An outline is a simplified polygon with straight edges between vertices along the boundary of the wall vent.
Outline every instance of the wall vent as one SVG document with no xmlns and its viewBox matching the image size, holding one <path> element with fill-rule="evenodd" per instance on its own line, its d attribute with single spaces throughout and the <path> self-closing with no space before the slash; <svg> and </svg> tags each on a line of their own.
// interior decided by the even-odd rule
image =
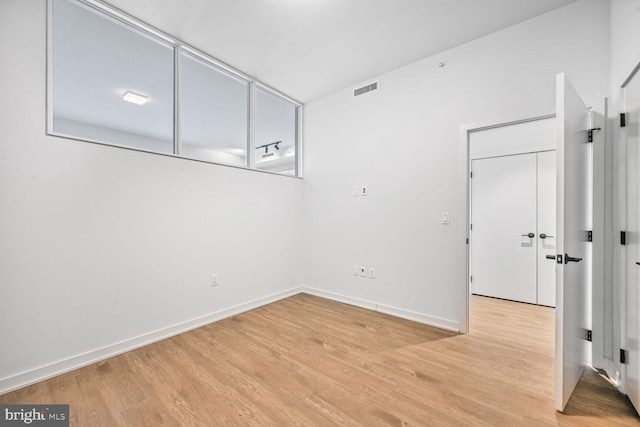
<svg viewBox="0 0 640 427">
<path fill-rule="evenodd" d="M 364 86 L 358 88 L 354 90 L 354 97 L 360 96 L 370 92 L 379 90 L 379 81 L 377 80 L 375 81 L 370 83 Z"/>
</svg>

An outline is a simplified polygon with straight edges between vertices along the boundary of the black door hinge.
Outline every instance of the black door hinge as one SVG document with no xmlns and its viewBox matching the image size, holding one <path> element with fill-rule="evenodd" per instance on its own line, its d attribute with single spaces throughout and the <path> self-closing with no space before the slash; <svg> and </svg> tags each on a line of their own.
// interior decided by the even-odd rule
<svg viewBox="0 0 640 427">
<path fill-rule="evenodd" d="M 625 364 L 628 363 L 628 351 L 624 349 L 620 349 L 620 362 L 621 364 Z"/>
<path fill-rule="evenodd" d="M 587 330 L 586 333 L 586 337 L 587 341 L 592 342 L 592 330 Z"/>
<path fill-rule="evenodd" d="M 621 113 L 620 116 L 620 127 L 626 127 L 626 113 Z"/>
<path fill-rule="evenodd" d="M 592 129 L 588 129 L 588 142 L 591 143 L 593 142 L 593 131 L 598 131 L 602 129 L 600 128 L 590 128 Z"/>
<path fill-rule="evenodd" d="M 466 238 L 466 244 L 469 244 L 469 238 Z"/>
<path fill-rule="evenodd" d="M 594 231 L 590 230 L 588 231 L 587 232 L 587 241 L 589 242 L 593 242 L 593 232 Z"/>
<path fill-rule="evenodd" d="M 626 233 L 625 231 L 621 231 L 620 234 L 620 244 L 622 245 L 626 245 Z"/>
<path fill-rule="evenodd" d="M 473 276 L 470 276 L 470 282 L 473 282 Z"/>
<path fill-rule="evenodd" d="M 470 172 L 470 178 L 473 178 L 473 172 Z"/>
</svg>

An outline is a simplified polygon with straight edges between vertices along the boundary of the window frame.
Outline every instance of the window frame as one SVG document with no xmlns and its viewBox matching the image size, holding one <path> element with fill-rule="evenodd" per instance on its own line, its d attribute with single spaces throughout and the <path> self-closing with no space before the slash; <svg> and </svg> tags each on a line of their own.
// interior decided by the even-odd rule
<svg viewBox="0 0 640 427">
<path fill-rule="evenodd" d="M 46 99 L 46 134 L 52 136 L 157 155 L 229 167 L 294 178 L 302 178 L 302 130 L 304 104 L 245 73 L 186 43 L 100 0 L 68 0 L 96 11 L 163 42 L 173 47 L 174 63 L 174 71 L 173 136 L 173 153 L 166 153 L 61 133 L 53 131 L 53 4 L 55 0 L 47 0 Z M 234 165 L 187 157 L 180 154 L 182 145 L 180 124 L 181 68 L 183 52 L 188 54 L 236 78 L 249 83 L 247 126 L 248 137 L 246 166 Z M 256 107 L 255 103 L 257 87 L 293 105 L 296 109 L 295 176 L 256 168 L 255 137 Z"/>
<path fill-rule="evenodd" d="M 256 168 L 255 167 L 255 139 L 256 109 L 255 93 L 258 89 L 263 91 L 293 105 L 296 110 L 295 125 L 295 141 L 294 146 L 296 159 L 295 162 L 295 175 L 287 175 L 289 176 L 300 177 L 300 166 L 302 163 L 300 162 L 301 152 L 301 135 L 302 105 L 298 103 L 293 102 L 288 98 L 274 91 L 267 86 L 257 82 L 252 85 L 252 95 L 251 106 L 253 113 L 251 116 L 253 127 L 252 137 L 250 138 L 252 143 L 251 145 L 253 154 L 251 158 L 254 163 L 252 167 L 256 170 L 261 170 Z M 276 172 L 269 172 L 274 173 L 279 174 Z"/>
</svg>

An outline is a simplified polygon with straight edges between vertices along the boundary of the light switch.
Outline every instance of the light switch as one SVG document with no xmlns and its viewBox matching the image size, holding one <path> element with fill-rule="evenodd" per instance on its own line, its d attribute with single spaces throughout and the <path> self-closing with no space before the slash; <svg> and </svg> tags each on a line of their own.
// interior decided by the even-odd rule
<svg viewBox="0 0 640 427">
<path fill-rule="evenodd" d="M 448 212 L 442 212 L 441 215 L 441 224 L 450 224 L 450 213 Z"/>
</svg>

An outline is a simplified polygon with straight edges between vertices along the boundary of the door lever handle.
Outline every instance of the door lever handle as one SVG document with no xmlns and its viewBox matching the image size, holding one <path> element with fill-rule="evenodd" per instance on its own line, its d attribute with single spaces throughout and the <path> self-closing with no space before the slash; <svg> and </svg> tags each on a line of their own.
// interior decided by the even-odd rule
<svg viewBox="0 0 640 427">
<path fill-rule="evenodd" d="M 556 260 L 556 256 L 554 255 L 546 255 L 545 258 L 550 260 L 554 260 L 554 261 Z"/>
<path fill-rule="evenodd" d="M 527 234 L 523 234 L 522 237 L 534 238 L 535 236 L 535 234 L 533 233 L 529 233 Z"/>
<path fill-rule="evenodd" d="M 569 262 L 578 262 L 582 261 L 582 258 L 576 258 L 568 256 L 569 255 L 565 253 L 565 264 L 567 264 Z"/>
<path fill-rule="evenodd" d="M 547 235 L 544 233 L 542 233 L 539 235 L 540 239 L 552 238 L 555 236 Z"/>
<path fill-rule="evenodd" d="M 640 265 L 640 262 L 636 262 L 637 265 Z"/>
</svg>

